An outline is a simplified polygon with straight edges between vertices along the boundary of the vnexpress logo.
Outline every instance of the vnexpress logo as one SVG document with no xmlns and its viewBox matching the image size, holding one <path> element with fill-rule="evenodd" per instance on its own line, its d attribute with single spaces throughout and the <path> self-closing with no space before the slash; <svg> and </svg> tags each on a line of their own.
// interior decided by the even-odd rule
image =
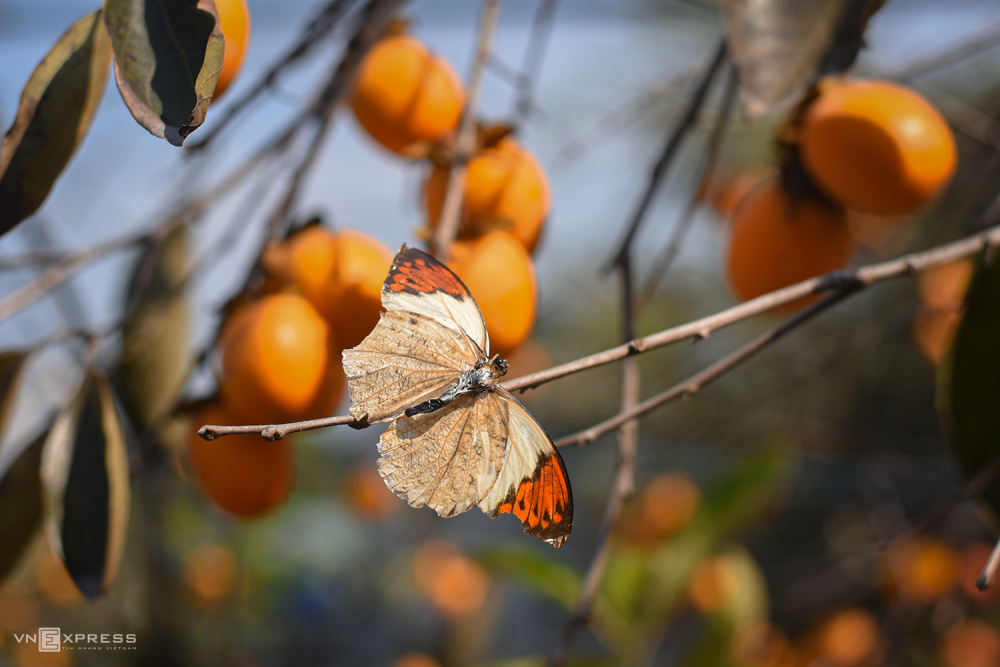
<svg viewBox="0 0 1000 667">
<path fill-rule="evenodd" d="M 60 628 L 39 628 L 36 634 L 13 634 L 17 643 L 36 643 L 39 652 L 58 652 L 62 650 L 136 650 L 136 634 L 107 633 L 95 634 L 63 634 Z"/>
<path fill-rule="evenodd" d="M 37 635 L 38 650 L 41 652 L 57 652 L 61 650 L 61 632 L 60 628 L 39 628 Z"/>
</svg>

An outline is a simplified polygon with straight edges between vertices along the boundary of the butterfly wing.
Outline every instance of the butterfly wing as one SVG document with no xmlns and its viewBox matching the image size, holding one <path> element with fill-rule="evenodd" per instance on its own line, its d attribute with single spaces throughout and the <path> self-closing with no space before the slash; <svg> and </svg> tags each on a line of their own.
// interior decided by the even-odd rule
<svg viewBox="0 0 1000 667">
<path fill-rule="evenodd" d="M 494 486 L 504 459 L 507 435 L 505 424 L 494 415 L 490 393 L 463 395 L 435 413 L 398 418 L 382 435 L 379 444 L 379 470 L 390 489 L 414 507 L 429 506 L 445 518 L 467 511 Z"/>
<path fill-rule="evenodd" d="M 395 418 L 408 407 L 439 395 L 465 371 L 473 367 L 478 358 L 476 350 L 465 334 L 423 314 L 393 310 L 384 314 L 372 332 L 357 347 L 343 351 L 343 363 L 352 402 L 350 413 L 358 420 L 365 415 L 371 424 Z"/>
<path fill-rule="evenodd" d="M 520 401 L 501 387 L 489 394 L 494 421 L 504 422 L 508 439 L 507 454 L 496 483 L 486 496 L 480 499 L 479 507 L 493 518 L 502 513 L 513 513 L 522 521 L 524 532 L 543 540 L 558 548 L 568 539 L 572 527 L 573 515 L 572 493 L 566 469 L 560 454 L 549 437 Z"/>
<path fill-rule="evenodd" d="M 387 311 L 402 311 L 424 315 L 435 320 L 444 326 L 463 333 L 477 346 L 480 358 L 487 358 L 489 350 L 488 333 L 480 310 L 471 293 L 461 280 L 446 266 L 429 255 L 415 248 L 409 248 L 404 244 L 394 260 L 382 289 L 382 303 Z"/>
</svg>

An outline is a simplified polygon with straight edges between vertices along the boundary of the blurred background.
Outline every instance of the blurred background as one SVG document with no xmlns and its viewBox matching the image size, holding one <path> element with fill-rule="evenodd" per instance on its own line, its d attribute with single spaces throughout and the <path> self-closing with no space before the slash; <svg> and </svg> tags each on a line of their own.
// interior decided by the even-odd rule
<svg viewBox="0 0 1000 667">
<path fill-rule="evenodd" d="M 653 412 L 641 421 L 636 487 L 612 539 L 611 561 L 589 627 L 577 633 L 569 664 L 742 665 L 943 665 L 975 667 L 1000 664 L 998 596 L 973 587 L 994 539 L 974 501 L 938 503 L 963 485 L 935 413 L 935 370 L 943 342 L 914 326 L 925 303 L 915 279 L 877 286 L 838 305 L 689 400 Z M 594 549 L 618 454 L 613 433 L 585 447 L 563 448 L 576 505 L 573 536 L 559 552 L 523 534 L 516 519 L 471 512 L 445 521 L 428 509 L 411 509 L 387 490 L 375 468 L 379 427 L 358 431 L 340 427 L 297 435 L 295 488 L 284 505 L 252 523 L 230 519 L 204 499 L 180 456 L 163 455 L 133 478 L 133 502 L 122 570 L 106 598 L 84 602 L 41 534 L 0 591 L 0 665 L 395 665 L 539 665 L 555 649 Z M 646 182 L 651 165 L 723 32 L 720 10 L 713 1 L 573 0 L 558 4 L 538 80 L 535 108 L 518 135 L 549 177 L 553 204 L 535 260 L 540 294 L 533 337 L 510 356 L 515 377 L 613 346 L 621 340 L 617 282 L 599 272 Z M 308 101 L 328 63 L 320 51 L 290 71 L 202 157 L 193 159 L 138 127 L 110 82 L 89 135 L 40 213 L 0 241 L 2 257 L 42 248 L 75 249 L 148 226 L 174 203 L 245 160 Z M 729 215 L 748 183 L 773 171 L 780 118 L 751 119 L 739 112 L 726 130 L 717 167 L 677 262 L 641 313 L 641 336 L 733 306 L 724 271 Z M 370 234 L 391 249 L 414 242 L 424 215 L 419 193 L 428 167 L 390 155 L 370 140 L 347 110 L 340 114 L 299 199 L 299 214 Z M 956 128 L 960 165 L 951 187 L 935 204 L 890 229 L 859 218 L 852 264 L 869 263 L 967 235 L 997 189 L 1000 145 L 994 124 L 976 138 Z M 194 311 L 189 347 L 196 352 L 214 335 L 219 307 L 240 288 L 278 191 L 249 184 L 218 204 L 192 230 L 192 255 L 208 249 L 187 292 Z M 986 0 L 890 0 L 871 20 L 855 74 L 884 77 L 1000 24 L 1000 7 Z M 62 326 L 100 327 L 118 318 L 136 252 L 122 252 L 95 263 L 46 297 L 0 323 L 2 347 L 24 347 Z M 24 82 L 66 26 L 96 7 L 86 0 L 0 1 L 0 125 L 10 126 Z M 617 413 L 621 372 L 614 364 L 532 390 L 520 397 L 554 439 Z M 55 346 L 36 356 L 0 450 L 2 470 L 75 390 L 83 369 L 72 346 Z M 724 88 L 716 84 L 635 245 L 638 272 L 648 271 L 691 197 Z M 953 120 L 971 108 L 992 124 L 1000 112 L 1000 49 L 989 49 L 907 81 Z M 291 44 L 320 3 L 248 0 L 253 33 L 244 69 L 219 108 L 239 97 Z M 667 388 L 777 323 L 759 316 L 693 345 L 679 345 L 640 356 L 644 397 Z M 480 3 L 414 0 L 403 7 L 414 34 L 468 76 Z M 509 119 L 516 94 L 505 71 L 520 64 L 538 4 L 533 0 L 504 1 L 481 108 L 485 119 Z M 27 653 L 12 635 L 52 625 L 68 632 L 132 632 L 138 637 L 134 653 Z M 0 272 L 0 293 L 9 294 L 37 275 L 32 268 Z M 211 372 L 200 372 L 185 389 L 191 399 L 212 392 Z"/>
</svg>

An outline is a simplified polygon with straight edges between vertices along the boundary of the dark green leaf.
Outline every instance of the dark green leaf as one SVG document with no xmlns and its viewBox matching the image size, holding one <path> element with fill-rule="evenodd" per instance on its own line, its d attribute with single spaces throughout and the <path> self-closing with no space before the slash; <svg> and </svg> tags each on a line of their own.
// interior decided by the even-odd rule
<svg viewBox="0 0 1000 667">
<path fill-rule="evenodd" d="M 979 267 L 974 275 L 966 297 L 966 312 L 956 333 L 951 350 L 939 366 L 937 390 L 937 400 L 939 415 L 950 445 L 963 470 L 970 476 L 974 475 L 1000 455 L 1000 329 L 1000 263 L 994 261 L 992 265 Z M 981 496 L 1000 515 L 1000 482 L 993 482 Z"/>
<path fill-rule="evenodd" d="M 42 489 L 39 472 L 43 445 L 47 434 L 43 434 L 20 453 L 0 480 L 0 545 L 4 545 L 0 552 L 0 582 L 12 572 L 32 540 L 40 524 L 43 512 Z"/>
<path fill-rule="evenodd" d="M 189 309 L 184 290 L 189 272 L 188 253 L 185 228 L 181 225 L 167 237 L 162 244 L 154 244 L 139 258 L 130 281 L 126 304 L 129 315 L 123 330 L 123 347 L 121 364 L 115 378 L 118 394 L 133 426 L 139 430 L 144 430 L 172 410 L 185 383 L 190 365 L 188 345 Z"/>
<path fill-rule="evenodd" d="M 104 0 L 104 16 L 114 49 L 116 82 L 127 106 L 136 120 L 152 134 L 180 147 L 188 135 L 204 122 L 223 61 L 224 44 L 214 4 L 211 0 Z"/>
<path fill-rule="evenodd" d="M 0 234 L 4 234 L 37 210 L 42 204 L 88 130 L 104 90 L 111 53 L 111 44 L 98 11 L 80 20 L 65 33 L 35 70 L 23 90 L 15 122 L 5 137 L 0 155 Z"/>
<path fill-rule="evenodd" d="M 73 581 L 87 598 L 94 600 L 108 589 L 116 576 L 124 545 L 129 507 L 129 473 L 123 433 L 109 385 L 105 379 L 91 373 L 72 402 L 60 413 L 50 431 L 44 447 L 42 466 L 42 479 L 46 503 L 47 532 L 54 552 L 60 554 Z"/>
</svg>

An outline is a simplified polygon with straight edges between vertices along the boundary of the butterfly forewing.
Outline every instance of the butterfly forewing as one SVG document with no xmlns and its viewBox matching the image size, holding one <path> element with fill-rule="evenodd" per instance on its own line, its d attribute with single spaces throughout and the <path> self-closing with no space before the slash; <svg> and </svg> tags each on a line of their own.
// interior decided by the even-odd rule
<svg viewBox="0 0 1000 667">
<path fill-rule="evenodd" d="M 384 314 L 370 335 L 355 348 L 343 351 L 343 359 L 352 403 L 351 414 L 358 419 L 367 414 L 370 423 L 388 420 L 402 413 L 405 408 L 441 394 L 460 374 L 473 366 L 478 359 L 464 334 L 421 314 L 391 311 Z"/>
<path fill-rule="evenodd" d="M 435 413 L 398 418 L 383 434 L 379 444 L 379 471 L 391 489 L 414 507 L 429 506 L 442 516 L 448 517 L 469 510 L 495 483 L 505 455 L 507 431 L 503 422 L 496 420 L 488 394 L 463 395 Z"/>
<path fill-rule="evenodd" d="M 475 345 L 479 356 L 485 359 L 489 351 L 489 339 L 482 315 L 470 291 L 454 273 L 441 263 L 415 248 L 408 248 L 404 245 L 395 258 L 382 290 L 382 302 L 387 311 L 397 310 L 425 315 L 448 327 L 466 334 Z"/>
<path fill-rule="evenodd" d="M 499 388 L 490 395 L 495 419 L 505 423 L 508 433 L 508 452 L 496 484 L 478 504 L 480 508 L 494 518 L 502 513 L 514 513 L 522 522 L 525 532 L 549 543 L 558 548 L 568 539 L 572 527 L 573 515 L 572 493 L 564 463 L 552 441 L 533 417 L 517 399 L 503 388 Z"/>
</svg>

